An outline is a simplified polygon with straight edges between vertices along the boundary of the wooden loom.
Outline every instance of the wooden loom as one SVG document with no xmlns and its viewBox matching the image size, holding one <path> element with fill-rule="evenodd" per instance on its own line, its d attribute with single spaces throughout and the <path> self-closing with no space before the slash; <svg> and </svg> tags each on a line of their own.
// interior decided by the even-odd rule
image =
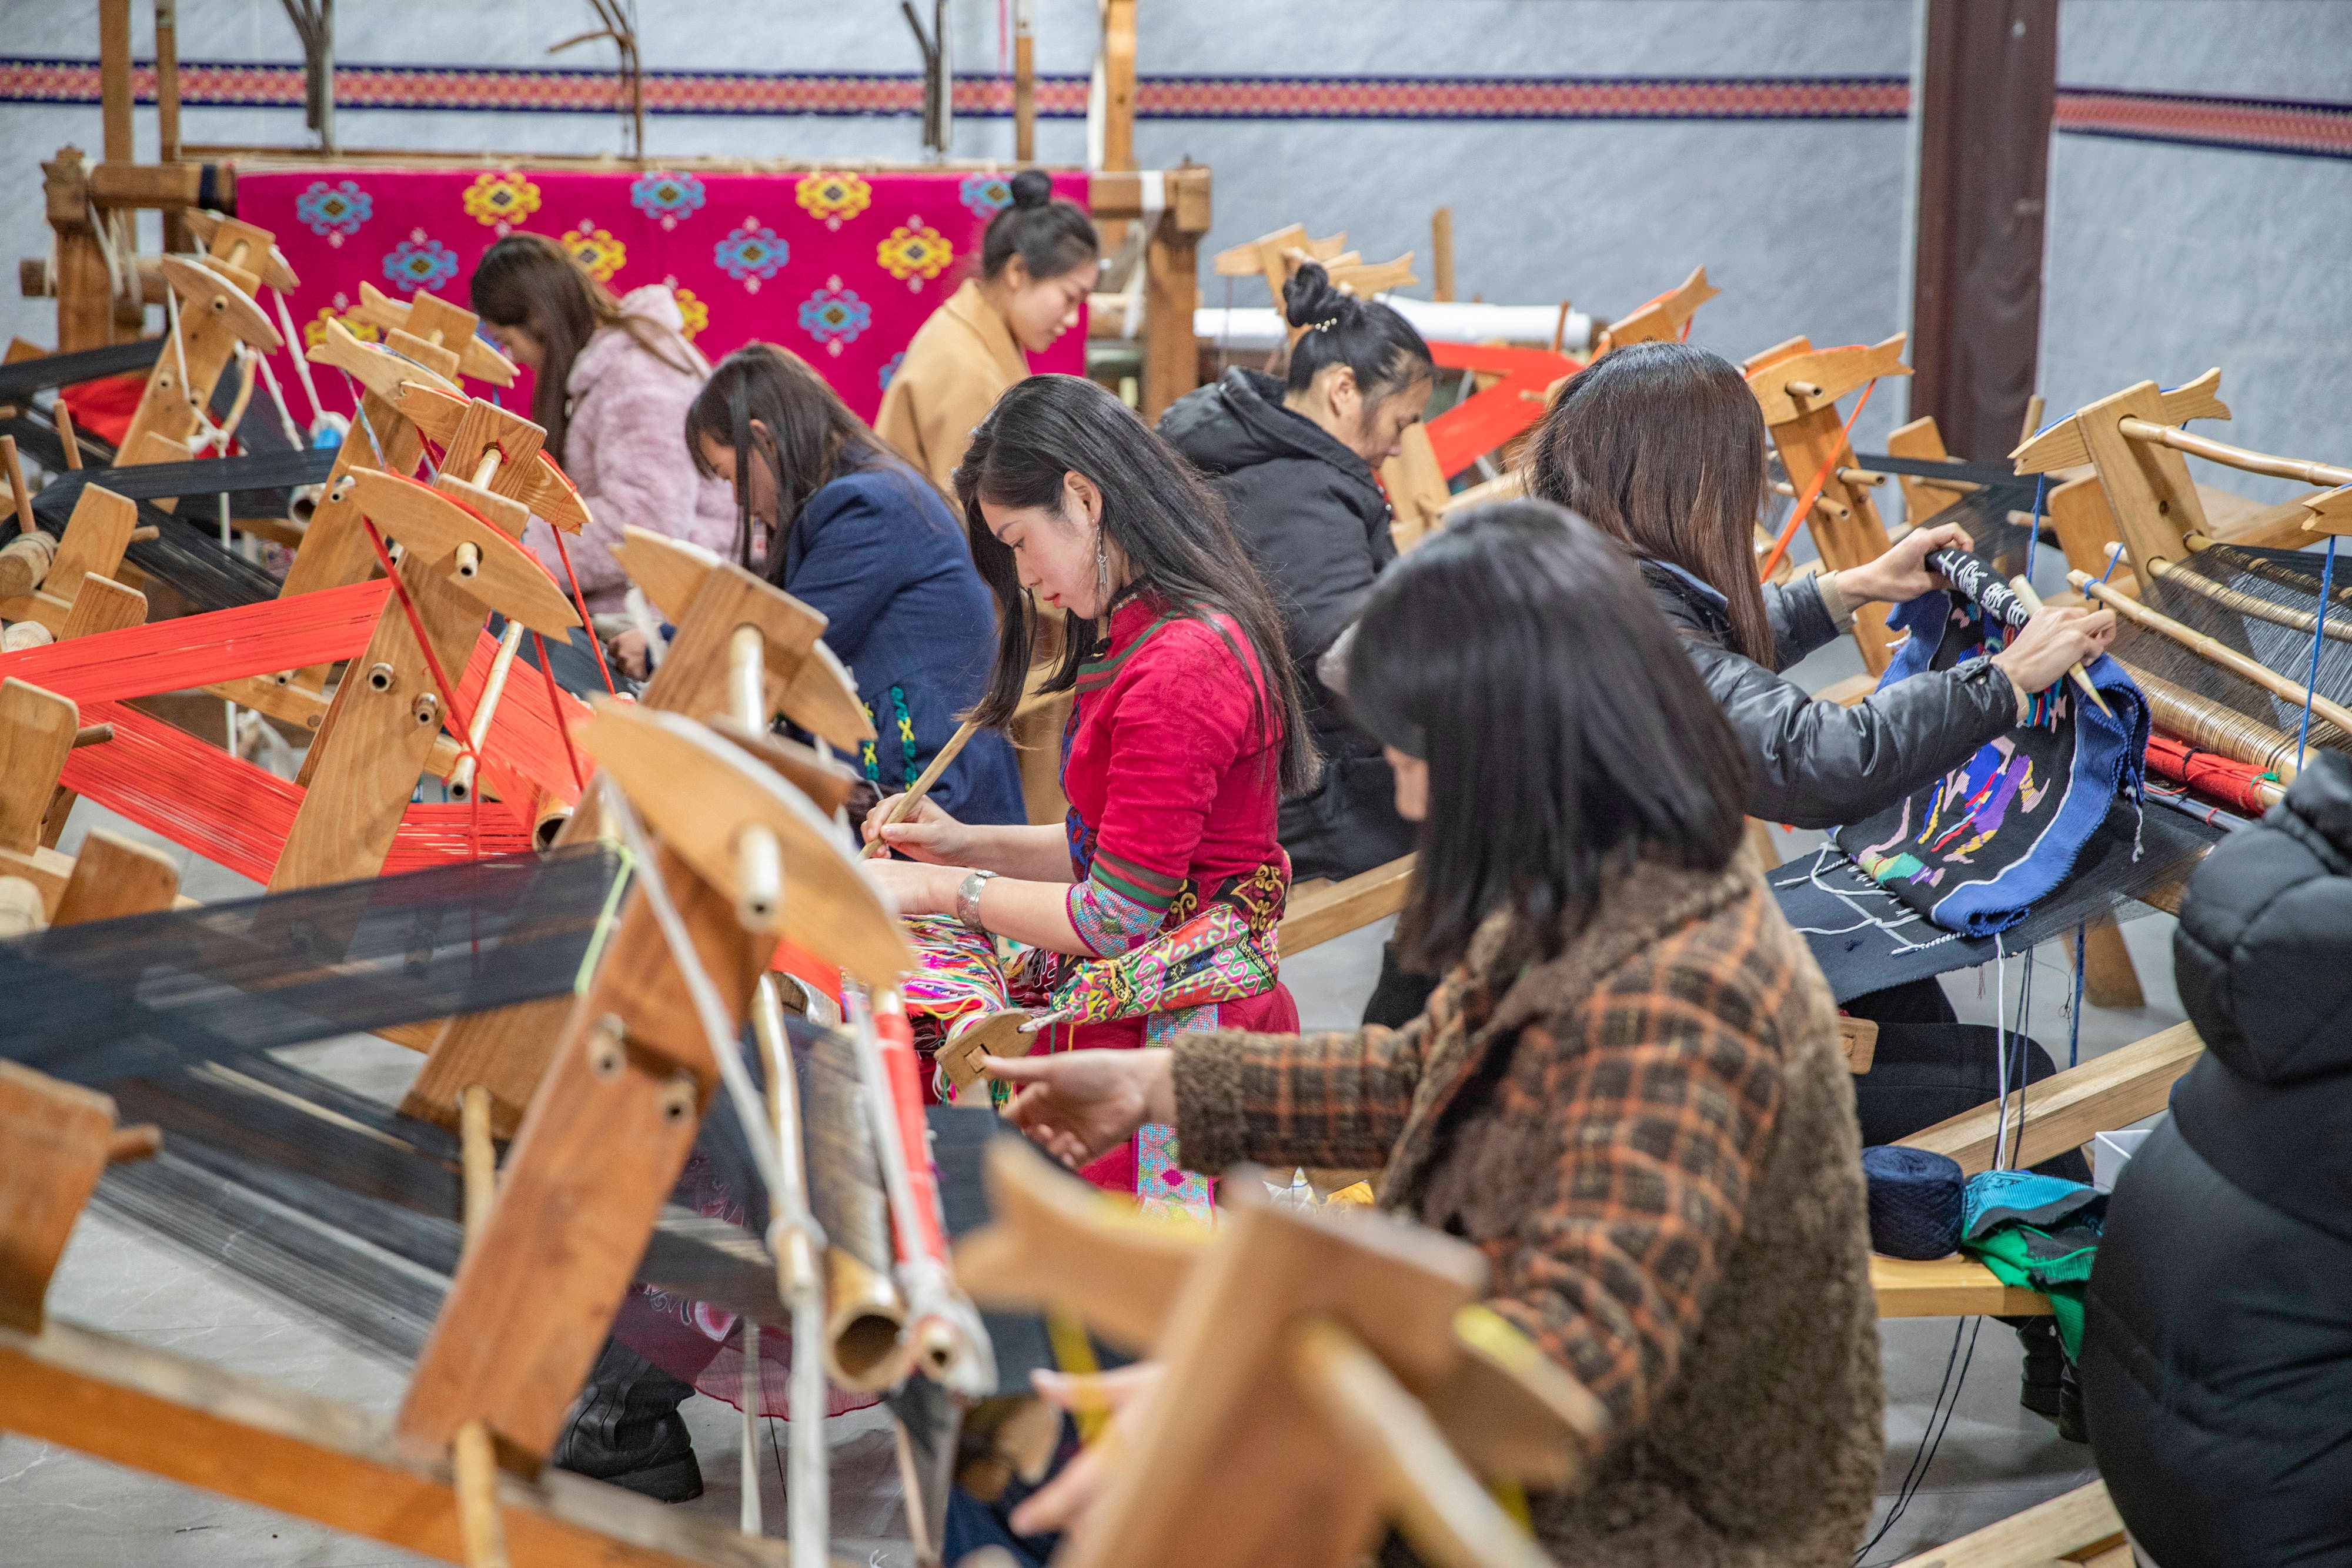
<svg viewBox="0 0 2352 1568">
<path fill-rule="evenodd" d="M 1112 1343 L 1151 1354 L 1167 1365 L 1164 1390 L 1146 1421 L 1118 1446 L 1107 1491 L 1056 1558 L 1065 1566 L 1273 1563 L 1339 1566 L 1356 1561 L 1393 1520 L 1432 1561 L 1488 1568 L 1534 1568 L 1549 1560 L 1485 1488 L 1487 1480 L 1559 1490 L 1575 1486 L 1607 1420 L 1594 1399 L 1501 1319 L 1475 1305 L 1487 1271 L 1477 1251 L 1446 1237 L 1341 1210 L 1303 1216 L 1247 1195 L 1245 1181 L 1207 1239 L 1137 1220 L 1007 1140 L 991 1148 L 987 1171 L 995 1221 L 958 1246 L 957 1276 L 974 1299 L 1003 1307 L 1049 1308 L 1076 1317 Z"/>
<path fill-rule="evenodd" d="M 59 1248 L 116 1134 L 105 1098 L 23 1071 L 0 1076 L 0 1221 L 15 1267 L 0 1270 L 0 1427 L 457 1562 L 479 1561 L 465 1540 L 462 1502 L 501 1520 L 514 1563 L 782 1563 L 781 1548 L 682 1519 L 612 1489 L 540 1469 L 685 1157 L 719 1075 L 677 959 L 643 883 L 632 891 L 606 961 L 571 1013 L 561 1050 L 532 1103 L 396 1420 L 389 1428 L 356 1413 L 43 1319 L 42 1298 Z M 820 810 L 757 755 L 673 715 L 608 706 L 583 738 L 664 837 L 657 865 L 695 959 L 737 1028 L 779 931 L 877 987 L 890 986 L 909 961 L 893 922 Z"/>
</svg>

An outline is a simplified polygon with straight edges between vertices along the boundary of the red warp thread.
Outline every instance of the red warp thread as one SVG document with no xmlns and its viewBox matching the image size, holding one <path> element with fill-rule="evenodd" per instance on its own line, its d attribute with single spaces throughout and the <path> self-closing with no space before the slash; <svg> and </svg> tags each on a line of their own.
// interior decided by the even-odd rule
<svg viewBox="0 0 2352 1568">
<path fill-rule="evenodd" d="M 575 789 L 584 794 L 584 779 L 582 775 L 576 747 L 572 737 L 564 709 L 565 695 L 555 683 L 543 638 L 535 630 L 532 634 L 539 659 L 539 666 L 562 737 L 565 757 L 570 765 Z"/>
<path fill-rule="evenodd" d="M 462 757 L 471 757 L 476 764 L 477 788 L 469 791 L 470 816 L 476 829 L 476 841 L 478 846 L 478 784 L 483 761 L 470 741 L 471 715 L 459 707 L 455 698 L 455 688 L 446 675 L 405 586 L 372 520 L 362 517 L 362 524 L 384 570 L 425 660 L 449 719 L 454 739 Z"/>
<path fill-rule="evenodd" d="M 13 676 L 78 702 L 121 700 L 358 657 L 364 649 L 388 591 L 383 581 L 371 581 L 161 622 L 0 654 L 0 676 Z"/>
<path fill-rule="evenodd" d="M 2252 766 L 2221 755 L 2200 749 L 2170 737 L 2151 733 L 2145 750 L 2148 767 L 2164 778 L 2214 799 L 2232 810 L 2257 819 L 2265 814 L 2272 802 L 2263 790 L 2265 782 L 2276 789 L 2275 782 Z"/>
<path fill-rule="evenodd" d="M 600 673 L 610 695 L 618 695 L 606 663 L 600 638 L 595 633 L 593 624 L 563 540 L 562 531 L 551 526 L 550 529 L 571 586 L 575 605 L 595 656 Z M 541 652 L 544 669 L 545 652 L 542 644 Z"/>
<path fill-rule="evenodd" d="M 1853 413 L 1844 423 L 1841 441 L 1799 497 L 1795 507 L 1759 570 L 1759 580 L 1769 580 L 1791 542 L 1797 528 L 1807 518 L 1838 461 L 1849 447 L 1852 430 L 1874 390 L 1874 378 L 1865 388 Z"/>
</svg>

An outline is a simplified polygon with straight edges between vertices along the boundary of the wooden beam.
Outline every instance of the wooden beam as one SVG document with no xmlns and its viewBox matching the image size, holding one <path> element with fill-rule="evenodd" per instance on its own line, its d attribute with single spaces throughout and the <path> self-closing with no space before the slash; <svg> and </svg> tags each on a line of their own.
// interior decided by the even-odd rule
<svg viewBox="0 0 2352 1568">
<path fill-rule="evenodd" d="M 0 1328 L 0 1428 L 449 1563 L 465 1563 L 457 1504 L 444 1461 L 402 1453 L 380 1419 L 355 1408 L 54 1321 L 37 1336 Z M 499 1481 L 511 1557 L 518 1568 L 784 1568 L 789 1557 L 783 1541 L 757 1541 L 617 1489 L 550 1469 L 531 1483 L 506 1474 Z"/>
<path fill-rule="evenodd" d="M 1199 351 L 1193 330 L 1193 314 L 1198 299 L 1198 233 L 1182 227 L 1172 206 L 1162 214 L 1146 248 L 1146 350 L 1142 414 L 1147 422 L 1156 422 L 1170 405 L 1199 385 Z"/>
<path fill-rule="evenodd" d="M 130 0 L 98 0 L 104 159 L 129 162 L 136 158 L 133 132 L 133 93 Z"/>
<path fill-rule="evenodd" d="M 1281 951 L 1291 956 L 1400 911 L 1410 884 L 1414 857 L 1407 855 L 1291 902 L 1279 929 Z"/>
<path fill-rule="evenodd" d="M 2032 1084 L 2014 1099 L 2004 1140 L 2015 1139 L 2014 1166 L 2032 1166 L 2088 1142 L 2095 1133 L 2126 1126 L 2165 1108 L 2173 1084 L 2193 1066 L 2204 1049 L 2192 1025 L 2183 1023 Z M 1990 1167 L 1995 1134 L 2000 1130 L 2000 1107 L 1989 1104 L 1936 1124 L 1898 1141 L 1903 1145 L 1945 1154 L 1959 1163 L 1965 1174 L 1972 1176 Z"/>
<path fill-rule="evenodd" d="M 2125 1542 L 2124 1526 L 2103 1482 L 2094 1482 L 1904 1562 L 1898 1568 L 2063 1568 L 2067 1564 L 2104 1564 L 2105 1554 Z M 2128 1549 L 2119 1563 L 2128 1568 Z"/>
<path fill-rule="evenodd" d="M 1898 1260 L 1873 1253 L 1869 1259 L 1871 1278 L 1881 1318 L 1993 1315 L 2049 1315 L 2048 1298 L 2032 1291 L 2006 1286 L 1981 1263 L 1958 1254 L 1929 1261 Z"/>
<path fill-rule="evenodd" d="M 53 925 L 65 925 L 173 908 L 179 884 L 179 865 L 163 851 L 136 842 L 107 830 L 92 828 L 76 856 L 73 872 L 51 917 Z"/>
<path fill-rule="evenodd" d="M 1912 310 L 1915 380 L 1909 413 L 1937 419 L 1944 437 L 1960 455 L 1989 461 L 2010 449 L 2036 380 L 2050 126 L 2054 110 L 2058 0 L 1927 0 L 1924 16 L 1924 56 L 1916 110 L 1921 124 Z"/>
<path fill-rule="evenodd" d="M 75 1222 L 107 1165 L 114 1134 L 115 1105 L 106 1095 L 59 1081 L 11 1061 L 0 1061 L 0 1325 L 26 1333 L 38 1333 L 44 1322 L 44 1301 L 48 1282 Z"/>
</svg>

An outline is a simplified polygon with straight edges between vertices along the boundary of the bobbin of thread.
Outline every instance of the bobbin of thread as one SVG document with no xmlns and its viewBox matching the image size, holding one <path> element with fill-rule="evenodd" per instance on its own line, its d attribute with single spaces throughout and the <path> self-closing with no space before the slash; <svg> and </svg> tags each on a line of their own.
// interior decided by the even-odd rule
<svg viewBox="0 0 2352 1568">
<path fill-rule="evenodd" d="M 1948 1155 L 1903 1145 L 1879 1145 L 1863 1150 L 1862 1166 L 1865 1179 L 1869 1230 L 1873 1250 L 1891 1258 L 1928 1261 L 1953 1254 L 1961 1240 L 1965 1179 L 1959 1165 Z"/>
</svg>

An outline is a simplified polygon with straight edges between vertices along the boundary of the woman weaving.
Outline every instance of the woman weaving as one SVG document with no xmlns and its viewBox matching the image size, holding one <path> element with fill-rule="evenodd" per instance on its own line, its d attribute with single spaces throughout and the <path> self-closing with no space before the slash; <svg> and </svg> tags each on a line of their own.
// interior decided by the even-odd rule
<svg viewBox="0 0 2352 1568">
<path fill-rule="evenodd" d="M 1083 623 L 1043 689 L 1076 694 L 1064 744 L 1062 784 L 1071 805 L 1064 826 L 988 826 L 960 821 L 928 800 L 908 823 L 883 827 L 896 799 L 877 806 L 864 828 L 911 859 L 877 864 L 903 915 L 935 917 L 930 932 L 968 941 L 981 932 L 1024 945 L 1020 996 L 1087 1020 L 1055 1025 L 1046 1049 L 1139 1046 L 1199 1029 L 1295 1029 L 1297 1009 L 1279 980 L 1275 933 L 1289 884 L 1289 864 L 1276 838 L 1279 797 L 1310 783 L 1316 765 L 1277 613 L 1215 496 L 1174 451 L 1108 392 L 1080 378 L 1039 375 L 1014 386 L 979 427 L 954 477 L 975 561 L 995 596 L 1002 622 L 997 662 L 975 717 L 1002 727 L 1021 700 L 1043 601 Z M 1161 1135 L 1149 1133 L 1106 1153 L 1087 1172 L 1098 1184 L 1197 1202 L 1206 1195 L 1174 1170 Z M 1137 1010 L 1133 969 L 1180 939 L 1188 982 L 1178 1003 Z"/>
<path fill-rule="evenodd" d="M 992 1072 L 1027 1085 L 1008 1113 L 1034 1141 L 1071 1164 L 1122 1139 L 1139 1120 L 1171 1120 L 1197 1164 L 1384 1166 L 1380 1205 L 1476 1245 L 1491 1262 L 1488 1306 L 1525 1333 L 1608 1408 L 1587 1494 L 1530 1499 L 1536 1540 L 1557 1563 L 1847 1568 L 1869 1513 L 1881 1457 L 1879 1361 L 1852 1098 L 1826 986 L 1743 852 L 1744 767 L 1734 737 L 1624 556 L 1581 518 L 1522 502 L 1458 521 L 1382 578 L 1347 662 L 1346 698 L 1389 749 L 1401 813 L 1420 822 L 1419 861 L 1398 936 L 1411 955 L 1448 971 L 1424 1014 L 1403 1029 L 1301 1037 L 1223 1030 L 1143 1051 L 990 1061 Z M 1104 1442 L 1012 1515 L 1024 1536 L 1073 1522 L 1104 1472 Z"/>
</svg>

